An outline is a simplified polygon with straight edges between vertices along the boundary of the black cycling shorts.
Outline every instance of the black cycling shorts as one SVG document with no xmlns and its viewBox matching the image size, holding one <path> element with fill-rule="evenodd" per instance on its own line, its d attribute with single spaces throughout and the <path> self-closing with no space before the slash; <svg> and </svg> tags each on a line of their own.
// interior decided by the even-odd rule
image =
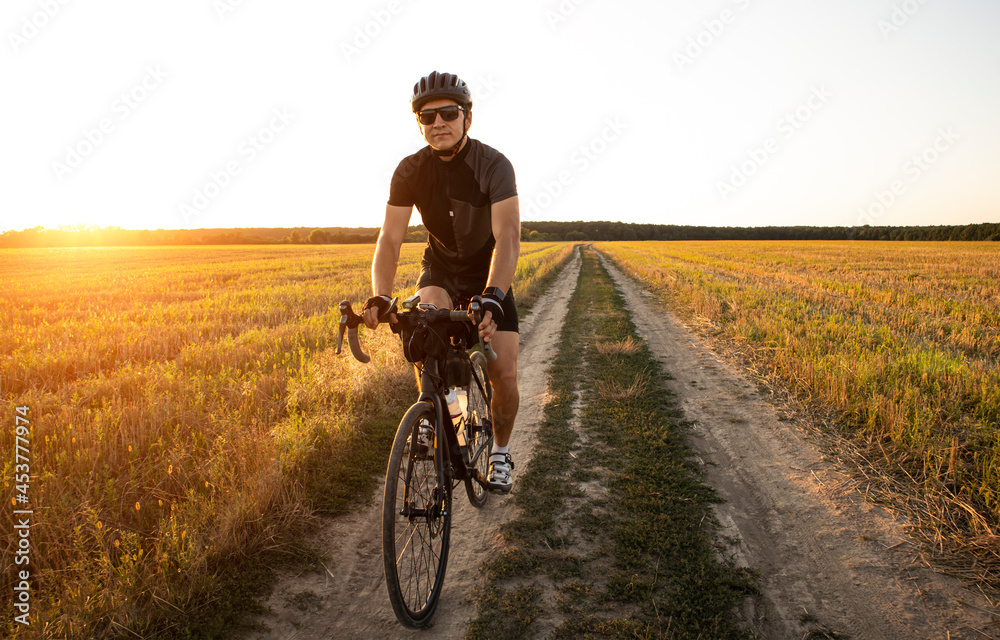
<svg viewBox="0 0 1000 640">
<path fill-rule="evenodd" d="M 417 290 L 430 286 L 440 287 L 446 291 L 454 304 L 461 299 L 468 299 L 473 296 L 481 294 L 485 286 L 485 280 L 480 278 L 474 278 L 455 273 L 438 264 L 424 258 L 421 262 L 421 272 L 416 285 Z M 509 288 L 501 305 L 504 313 L 504 321 L 498 324 L 497 331 L 505 331 L 518 332 L 519 328 L 517 310 L 512 288 Z"/>
</svg>

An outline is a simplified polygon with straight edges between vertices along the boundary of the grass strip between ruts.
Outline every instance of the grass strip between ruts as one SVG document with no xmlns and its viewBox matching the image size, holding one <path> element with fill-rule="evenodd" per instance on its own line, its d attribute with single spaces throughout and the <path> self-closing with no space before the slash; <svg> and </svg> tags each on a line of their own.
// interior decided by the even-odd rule
<svg viewBox="0 0 1000 640">
<path fill-rule="evenodd" d="M 718 528 L 710 507 L 719 497 L 707 486 L 685 440 L 685 426 L 662 382 L 666 378 L 644 343 L 639 340 L 622 301 L 593 252 L 585 249 L 579 283 L 571 301 L 549 380 L 550 399 L 537 433 L 537 445 L 531 462 L 515 476 L 518 489 L 513 496 L 521 514 L 504 527 L 501 545 L 482 568 L 486 586 L 476 591 L 477 616 L 470 625 L 466 638 L 740 638 L 751 637 L 735 613 L 743 599 L 757 588 L 751 572 L 735 566 L 715 539 Z"/>
</svg>

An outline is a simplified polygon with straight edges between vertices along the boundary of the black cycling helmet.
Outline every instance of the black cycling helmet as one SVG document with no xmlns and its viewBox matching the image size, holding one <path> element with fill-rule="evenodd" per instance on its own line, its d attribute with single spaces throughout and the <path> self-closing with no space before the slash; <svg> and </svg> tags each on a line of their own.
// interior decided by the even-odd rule
<svg viewBox="0 0 1000 640">
<path fill-rule="evenodd" d="M 425 77 L 420 79 L 414 86 L 411 101 L 411 106 L 414 113 L 419 112 L 423 105 L 429 101 L 436 99 L 450 99 L 465 107 L 467 112 L 472 108 L 472 94 L 467 84 L 454 74 L 433 71 Z"/>
<path fill-rule="evenodd" d="M 414 113 L 418 113 L 427 102 L 437 99 L 450 99 L 459 104 L 465 111 L 466 116 L 471 112 L 472 102 L 472 94 L 467 84 L 454 74 L 433 72 L 422 78 L 414 85 L 411 106 Z M 463 131 L 458 142 L 451 149 L 435 150 L 434 153 L 439 156 L 453 156 L 457 154 L 467 133 L 465 117 L 462 117 Z"/>
</svg>

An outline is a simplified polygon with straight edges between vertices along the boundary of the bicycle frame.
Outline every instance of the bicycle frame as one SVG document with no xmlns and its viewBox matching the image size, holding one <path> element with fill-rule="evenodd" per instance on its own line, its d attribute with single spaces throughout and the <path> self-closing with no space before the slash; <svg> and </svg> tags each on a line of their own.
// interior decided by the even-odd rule
<svg viewBox="0 0 1000 640">
<path fill-rule="evenodd" d="M 485 450 L 485 446 L 474 452 L 468 465 L 461 455 L 455 427 L 444 403 L 443 394 L 442 377 L 439 373 L 440 365 L 438 359 L 429 359 L 425 362 L 421 375 L 419 401 L 427 402 L 433 405 L 437 424 L 445 435 L 447 445 L 441 461 L 451 463 L 438 470 L 444 473 L 443 477 L 453 482 L 469 479 L 473 479 L 485 485 L 487 481 L 475 467 L 476 462 Z M 472 375 L 469 384 L 476 384 L 484 394 L 483 381 Z"/>
</svg>

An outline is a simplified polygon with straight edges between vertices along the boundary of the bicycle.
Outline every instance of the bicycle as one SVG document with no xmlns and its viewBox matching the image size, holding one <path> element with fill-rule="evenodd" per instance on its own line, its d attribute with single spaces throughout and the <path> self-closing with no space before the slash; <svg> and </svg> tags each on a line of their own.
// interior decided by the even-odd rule
<svg viewBox="0 0 1000 640">
<path fill-rule="evenodd" d="M 442 309 L 420 303 L 417 295 L 402 302 L 403 312 L 397 312 L 397 297 L 380 319 L 380 323 L 396 312 L 398 322 L 389 326 L 402 338 L 405 357 L 417 367 L 420 382 L 418 399 L 405 413 L 396 432 L 387 467 L 382 520 L 383 561 L 389 599 L 399 623 L 414 629 L 428 625 L 438 604 L 448 560 L 452 507 L 452 492 L 459 482 L 464 482 L 469 502 L 480 509 L 489 497 L 486 478 L 493 435 L 491 407 L 492 392 L 486 362 L 497 358 L 489 343 L 484 343 L 477 333 L 482 314 L 479 296 L 458 302 L 460 309 L 467 301 L 473 318 L 465 311 Z M 353 357 L 364 363 L 371 361 L 358 342 L 358 328 L 362 321 L 345 299 L 340 305 L 341 319 L 335 353 L 340 354 L 345 330 Z M 448 399 L 464 388 L 468 402 L 458 423 L 453 421 Z M 481 351 L 470 351 L 477 341 Z"/>
</svg>

